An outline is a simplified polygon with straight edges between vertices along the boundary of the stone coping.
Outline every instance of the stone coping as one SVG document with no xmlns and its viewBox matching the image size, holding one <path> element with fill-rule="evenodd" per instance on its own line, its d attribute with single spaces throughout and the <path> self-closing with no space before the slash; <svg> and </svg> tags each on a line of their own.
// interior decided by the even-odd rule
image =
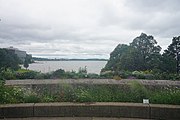
<svg viewBox="0 0 180 120">
<path fill-rule="evenodd" d="M 124 79 L 120 80 L 108 79 L 46 79 L 42 80 L 34 79 L 27 79 L 23 80 L 6 80 L 6 85 L 30 85 L 47 84 L 100 84 L 98 85 L 105 84 L 109 84 L 116 85 L 127 84 L 131 81 L 137 81 L 143 84 L 144 85 L 156 85 L 169 86 L 167 85 L 172 86 L 180 86 L 180 81 L 164 80 L 149 80 L 133 79 Z"/>
<path fill-rule="evenodd" d="M 10 104 L 0 105 L 0 118 L 16 118 L 37 117 L 116 117 L 133 118 L 154 119 L 170 119 L 179 120 L 180 118 L 180 105 L 174 105 L 156 104 L 152 104 L 134 103 L 130 103 L 110 102 L 106 102 L 86 103 L 77 103 L 64 102 L 60 103 L 28 103 L 14 104 Z"/>
</svg>

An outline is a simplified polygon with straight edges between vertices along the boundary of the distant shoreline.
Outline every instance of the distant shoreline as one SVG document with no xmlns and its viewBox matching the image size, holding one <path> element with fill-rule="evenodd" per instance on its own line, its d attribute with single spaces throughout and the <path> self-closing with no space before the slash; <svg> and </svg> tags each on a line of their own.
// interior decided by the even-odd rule
<svg viewBox="0 0 180 120">
<path fill-rule="evenodd" d="M 91 59 L 68 59 L 62 58 L 58 59 L 54 58 L 56 59 L 42 58 L 33 57 L 33 60 L 36 61 L 108 61 L 108 59 L 97 59 L 99 58 Z"/>
</svg>

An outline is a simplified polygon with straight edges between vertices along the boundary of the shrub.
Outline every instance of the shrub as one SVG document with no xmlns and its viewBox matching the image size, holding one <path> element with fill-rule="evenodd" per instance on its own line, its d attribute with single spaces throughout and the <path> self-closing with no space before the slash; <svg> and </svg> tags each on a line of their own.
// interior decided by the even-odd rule
<svg viewBox="0 0 180 120">
<path fill-rule="evenodd" d="M 134 71 L 133 73 L 132 71 L 132 75 L 138 79 L 145 79 L 145 76 L 143 72 L 138 71 Z"/>
<path fill-rule="evenodd" d="M 112 71 L 104 71 L 106 72 L 101 72 L 100 75 L 101 78 L 106 78 L 110 79 L 113 78 L 114 74 L 114 72 Z"/>
<path fill-rule="evenodd" d="M 33 92 L 24 96 L 24 102 L 27 103 L 37 103 L 41 101 L 40 97 L 35 93 Z"/>
<path fill-rule="evenodd" d="M 9 69 L 5 69 L 7 70 L 3 70 L 0 74 L 2 81 L 3 79 L 6 80 L 16 79 L 16 77 L 13 70 Z"/>
<path fill-rule="evenodd" d="M 90 73 L 88 75 L 87 73 L 87 78 L 94 79 L 99 79 L 100 77 L 98 74 Z"/>
<path fill-rule="evenodd" d="M 116 74 L 119 76 L 124 79 L 128 78 L 132 76 L 132 73 L 128 71 L 120 71 Z"/>
<path fill-rule="evenodd" d="M 154 89 L 148 89 L 140 83 L 137 81 L 131 81 L 127 86 L 105 85 L 99 85 L 87 86 L 89 85 L 82 86 L 80 85 L 74 86 L 67 84 L 62 84 L 58 86 L 58 90 L 57 92 L 53 92 L 49 91 L 46 87 L 41 89 L 43 92 L 34 91 L 30 89 L 25 89 L 17 87 L 7 86 L 5 86 L 3 82 L 1 82 L 0 87 L 0 104 L 13 103 L 27 103 L 48 102 L 137 102 L 142 103 L 142 99 L 146 98 L 150 100 L 150 103 L 171 104 L 175 104 L 180 105 L 180 90 L 177 86 L 177 88 L 167 87 L 159 89 L 160 88 Z"/>
<path fill-rule="evenodd" d="M 76 88 L 75 95 L 77 100 L 75 101 L 82 102 L 92 102 L 92 97 L 88 90 L 82 88 L 78 88 L 77 90 Z"/>
<path fill-rule="evenodd" d="M 50 79 L 52 75 L 50 74 L 52 73 L 41 73 L 41 74 L 44 80 L 45 79 Z"/>
<path fill-rule="evenodd" d="M 50 95 L 45 95 L 41 97 L 41 102 L 55 102 L 56 100 L 56 98 L 54 96 Z M 38 100 L 37 102 L 39 102 Z"/>
<path fill-rule="evenodd" d="M 141 101 L 145 98 L 148 98 L 148 92 L 146 88 L 140 83 L 136 81 L 131 81 L 130 83 L 129 81 L 130 92 L 131 93 L 129 93 L 133 102 L 137 101 L 138 102 L 143 102 Z"/>
<path fill-rule="evenodd" d="M 65 78 L 65 71 L 63 69 L 59 69 L 55 71 L 52 73 L 52 78 Z"/>
<path fill-rule="evenodd" d="M 0 104 L 9 103 L 19 103 L 23 102 L 23 92 L 21 88 L 16 87 L 12 87 L 6 86 L 2 83 L 0 83 L 0 96 L 1 100 L 0 98 Z"/>
<path fill-rule="evenodd" d="M 111 87 L 107 86 L 96 86 L 92 88 L 91 89 L 91 93 L 93 97 L 93 101 L 96 102 L 96 101 L 99 102 L 108 102 L 112 101 L 113 95 L 114 97 Z"/>
<path fill-rule="evenodd" d="M 33 79 L 37 78 L 37 75 L 41 74 L 35 71 L 29 70 L 19 69 L 21 70 L 16 71 L 16 73 L 15 74 L 17 79 Z"/>
<path fill-rule="evenodd" d="M 170 88 L 166 87 L 166 88 L 161 90 L 157 90 L 153 92 L 151 91 L 150 95 L 150 99 L 151 103 L 162 104 L 176 104 L 180 105 L 180 89 L 178 88 Z"/>
<path fill-rule="evenodd" d="M 114 76 L 113 79 L 118 80 L 120 80 L 123 79 L 119 76 Z"/>
</svg>

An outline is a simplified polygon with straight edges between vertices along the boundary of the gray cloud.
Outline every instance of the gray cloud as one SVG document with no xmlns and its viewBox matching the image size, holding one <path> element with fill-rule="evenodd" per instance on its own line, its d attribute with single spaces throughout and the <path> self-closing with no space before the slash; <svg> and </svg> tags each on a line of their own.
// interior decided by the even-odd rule
<svg viewBox="0 0 180 120">
<path fill-rule="evenodd" d="M 178 36 L 180 29 L 180 7 L 179 9 L 180 1 L 178 0 L 75 0 L 33 0 L 29 1 L 19 0 L 1 0 L 0 3 L 0 47 L 6 47 L 13 46 L 26 51 L 36 56 L 47 56 L 51 57 L 54 56 L 64 57 L 62 56 L 71 57 L 97 57 L 101 58 L 104 57 L 108 58 L 110 52 L 114 49 L 117 44 L 122 43 L 128 44 L 130 42 L 142 32 L 153 35 L 160 45 L 165 49 L 170 42 L 173 36 Z"/>
<path fill-rule="evenodd" d="M 180 7 L 179 9 L 180 1 L 178 0 L 138 0 L 134 0 L 132 3 L 132 0 L 126 0 L 125 5 L 130 9 L 134 11 L 132 12 L 137 14 L 133 15 L 134 18 L 132 22 L 129 22 L 129 27 L 134 27 L 132 28 L 137 29 L 139 28 L 146 32 L 151 33 L 154 35 L 160 36 L 163 37 L 171 37 L 179 34 L 180 27 L 180 23 L 178 22 L 180 18 Z"/>
<path fill-rule="evenodd" d="M 126 0 L 125 2 L 125 6 L 133 8 L 133 9 L 143 13 L 146 12 L 150 13 L 153 12 L 165 12 L 169 13 L 177 11 L 179 11 L 179 7 L 180 1 L 178 0 Z"/>
</svg>

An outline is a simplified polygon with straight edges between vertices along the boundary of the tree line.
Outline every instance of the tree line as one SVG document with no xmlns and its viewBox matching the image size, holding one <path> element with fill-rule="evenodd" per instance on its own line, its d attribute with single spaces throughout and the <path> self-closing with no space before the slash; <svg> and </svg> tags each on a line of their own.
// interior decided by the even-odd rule
<svg viewBox="0 0 180 120">
<path fill-rule="evenodd" d="M 171 74 L 169 73 L 175 74 L 175 73 L 179 74 L 180 68 L 180 36 L 176 37 L 173 37 L 172 42 L 168 47 L 162 54 L 160 52 L 162 48 L 157 44 L 157 42 L 152 35 L 146 35 L 145 33 L 141 33 L 141 35 L 135 38 L 129 45 L 125 44 L 119 44 L 110 54 L 110 58 L 106 65 L 102 70 L 102 72 L 109 71 L 111 71 L 118 75 L 119 72 L 124 71 L 149 71 L 157 73 L 166 73 Z"/>
<path fill-rule="evenodd" d="M 157 43 L 157 42 L 152 35 L 147 35 L 143 32 L 142 34 L 134 39 L 129 45 L 125 44 L 120 44 L 111 52 L 110 57 L 110 58 L 105 66 L 101 71 L 101 75 L 90 75 L 90 78 L 113 78 L 118 79 L 132 77 L 143 79 L 168 79 L 179 80 L 180 78 L 179 72 L 180 70 L 180 36 L 174 37 L 173 36 L 172 41 L 171 43 L 165 51 L 161 54 L 160 52 L 162 48 Z M 24 64 L 24 68 L 28 68 L 30 62 L 32 62 L 32 56 L 28 55 L 27 54 L 24 62 L 23 62 L 19 59 L 15 53 L 6 49 L 1 49 L 0 47 L 0 76 L 1 78 L 3 73 L 8 73 L 8 74 L 4 76 L 10 76 L 9 74 L 12 72 L 12 76 L 14 76 L 14 74 L 17 74 L 15 78 L 36 78 L 31 76 L 35 76 L 38 78 L 50 78 L 56 76 L 56 74 L 50 75 L 42 75 L 40 74 L 34 75 L 34 72 L 24 72 L 28 74 L 25 74 L 21 75 L 21 72 L 15 73 L 14 71 L 16 71 L 20 69 L 20 64 Z M 77 75 L 74 72 L 65 74 L 65 78 L 82 78 L 86 78 L 86 74 L 83 74 L 83 77 L 81 75 Z M 58 73 L 62 78 L 63 76 L 62 71 L 56 71 L 53 73 Z M 50 76 L 51 77 L 46 77 L 46 76 Z M 80 74 L 81 72 L 77 73 Z M 31 77 L 26 77 L 29 76 Z"/>
</svg>

